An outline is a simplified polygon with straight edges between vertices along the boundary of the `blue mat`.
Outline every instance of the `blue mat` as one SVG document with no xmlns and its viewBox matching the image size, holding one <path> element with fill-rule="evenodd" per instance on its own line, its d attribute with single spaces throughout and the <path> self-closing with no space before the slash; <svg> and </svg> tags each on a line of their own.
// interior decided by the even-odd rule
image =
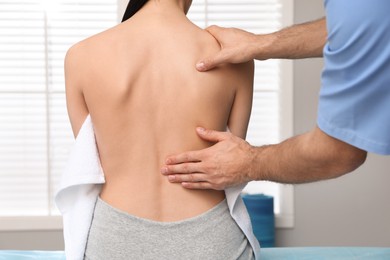
<svg viewBox="0 0 390 260">
<path fill-rule="evenodd" d="M 0 260 L 39 260 L 37 259 L 42 260 L 48 259 L 53 260 L 65 260 L 65 256 L 63 251 L 22 251 L 10 250 L 6 250 L 4 251 L 0 251 Z"/>
<path fill-rule="evenodd" d="M 353 260 L 390 260 L 390 248 L 376 248 L 354 247 L 295 247 L 289 248 L 263 248 L 261 252 L 261 260 Z M 16 250 L 9 251 L 0 251 L 0 260 L 46 260 L 44 259 L 53 260 L 66 260 L 63 251 L 14 251 Z"/>
</svg>

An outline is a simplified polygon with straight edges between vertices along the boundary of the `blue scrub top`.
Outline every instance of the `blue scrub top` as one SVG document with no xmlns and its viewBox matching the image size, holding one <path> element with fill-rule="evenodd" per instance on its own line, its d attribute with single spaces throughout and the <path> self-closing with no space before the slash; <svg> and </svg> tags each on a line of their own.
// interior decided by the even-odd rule
<svg viewBox="0 0 390 260">
<path fill-rule="evenodd" d="M 328 41 L 324 49 L 324 69 L 322 75 L 322 85 L 320 93 L 317 123 L 320 129 L 329 135 L 366 151 L 381 154 L 390 154 L 390 0 L 325 0 L 325 4 L 328 33 Z"/>
</svg>

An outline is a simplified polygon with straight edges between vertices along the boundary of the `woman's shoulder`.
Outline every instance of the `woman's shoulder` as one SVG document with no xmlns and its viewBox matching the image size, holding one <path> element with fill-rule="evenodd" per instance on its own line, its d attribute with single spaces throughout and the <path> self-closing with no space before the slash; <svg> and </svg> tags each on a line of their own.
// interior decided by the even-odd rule
<svg viewBox="0 0 390 260">
<path fill-rule="evenodd" d="M 118 35 L 118 30 L 116 26 L 106 30 L 93 35 L 86 38 L 72 45 L 67 51 L 65 57 L 65 65 L 68 63 L 75 65 L 86 66 L 95 64 L 95 59 L 103 55 L 108 51 L 115 47 L 112 45 L 116 42 L 115 39 L 116 35 Z M 108 45 L 112 48 L 107 48 Z"/>
<path fill-rule="evenodd" d="M 81 40 L 73 45 L 69 48 L 68 52 L 72 53 L 73 52 L 78 52 L 87 53 L 89 49 L 90 50 L 92 51 L 96 48 L 103 46 L 108 47 L 110 43 L 114 42 L 117 37 L 121 32 L 121 24 L 119 24 L 112 27 L 106 29 L 102 31 L 87 37 L 87 38 Z"/>
</svg>

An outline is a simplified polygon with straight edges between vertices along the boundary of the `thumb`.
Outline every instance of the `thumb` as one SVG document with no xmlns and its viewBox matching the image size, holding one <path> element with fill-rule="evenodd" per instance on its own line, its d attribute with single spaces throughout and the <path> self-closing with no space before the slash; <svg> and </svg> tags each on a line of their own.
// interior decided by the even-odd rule
<svg viewBox="0 0 390 260">
<path fill-rule="evenodd" d="M 203 140 L 213 142 L 218 142 L 223 141 L 229 138 L 230 137 L 230 133 L 226 132 L 221 132 L 213 130 L 208 130 L 201 127 L 197 127 L 196 129 L 197 133 Z"/>
<path fill-rule="evenodd" d="M 217 66 L 211 57 L 207 59 L 203 60 L 197 63 L 196 65 L 196 69 L 201 72 L 204 72 L 212 69 L 216 67 Z"/>
<path fill-rule="evenodd" d="M 212 69 L 223 63 L 226 63 L 227 61 L 227 57 L 224 53 L 223 50 L 221 50 L 212 57 L 207 58 L 203 60 L 202 60 L 196 64 L 196 69 L 201 72 L 204 72 Z"/>
</svg>

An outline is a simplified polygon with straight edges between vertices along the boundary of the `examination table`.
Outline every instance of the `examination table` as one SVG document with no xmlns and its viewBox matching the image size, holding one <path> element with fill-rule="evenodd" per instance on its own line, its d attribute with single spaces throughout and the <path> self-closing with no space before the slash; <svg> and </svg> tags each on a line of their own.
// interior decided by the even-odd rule
<svg viewBox="0 0 390 260">
<path fill-rule="evenodd" d="M 274 247 L 276 248 L 264 248 L 261 252 L 261 260 L 329 260 L 364 260 L 390 260 L 390 248 L 341 247 L 302 247 L 280 248 Z M 52 260 L 66 260 L 63 251 L 16 251 L 14 250 L 10 251 L 4 250 L 0 252 L 0 260 L 43 260 L 47 259 Z"/>
</svg>

